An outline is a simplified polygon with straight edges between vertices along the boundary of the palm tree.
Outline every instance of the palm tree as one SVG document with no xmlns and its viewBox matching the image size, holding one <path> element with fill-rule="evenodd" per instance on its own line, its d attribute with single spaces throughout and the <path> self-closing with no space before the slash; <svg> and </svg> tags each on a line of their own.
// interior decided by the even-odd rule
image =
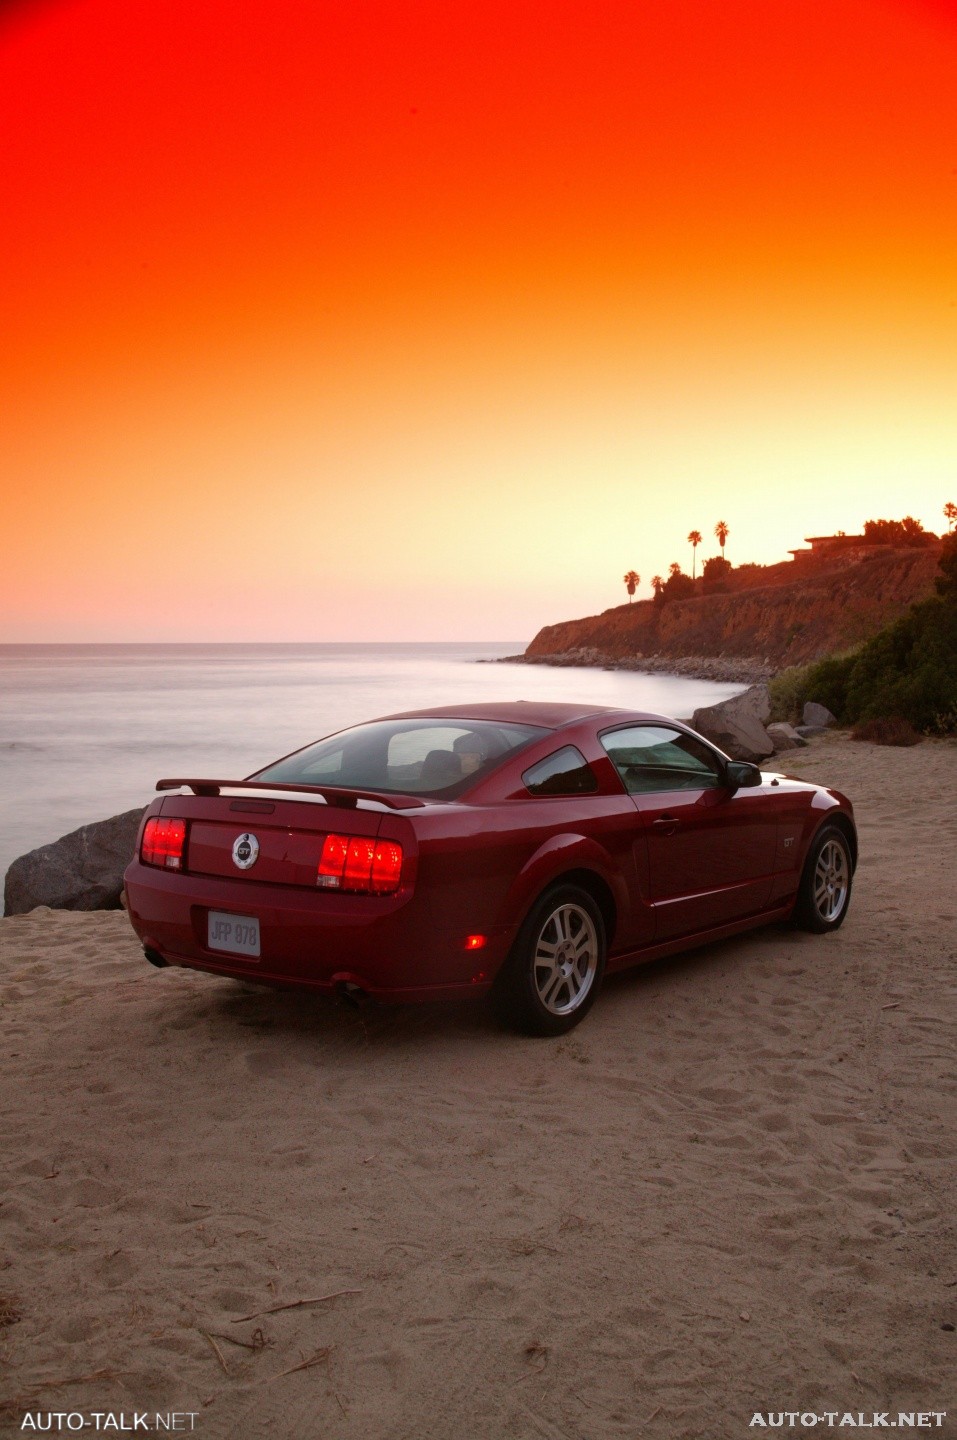
<svg viewBox="0 0 957 1440">
<path fill-rule="evenodd" d="M 722 556 L 723 559 L 726 540 L 729 533 L 729 526 L 721 519 L 715 527 L 714 534 L 718 538 Z"/>
<path fill-rule="evenodd" d="M 630 604 L 640 581 L 640 575 L 632 569 L 624 575 L 623 579 L 626 586 L 629 597 Z"/>
<path fill-rule="evenodd" d="M 674 576 L 681 573 L 681 569 L 680 565 L 677 561 L 671 563 L 669 566 L 669 576 Z"/>
<path fill-rule="evenodd" d="M 948 522 L 948 531 L 952 530 L 957 519 L 957 504 L 948 501 L 943 508 L 943 513 Z"/>
<path fill-rule="evenodd" d="M 688 541 L 692 546 L 693 552 L 693 564 L 692 579 L 695 579 L 696 553 L 696 548 L 702 541 L 702 536 L 700 532 L 696 530 L 692 530 L 687 537 Z"/>
<path fill-rule="evenodd" d="M 664 581 L 660 575 L 656 575 L 652 578 L 651 583 L 656 599 L 661 597 L 664 587 Z"/>
</svg>

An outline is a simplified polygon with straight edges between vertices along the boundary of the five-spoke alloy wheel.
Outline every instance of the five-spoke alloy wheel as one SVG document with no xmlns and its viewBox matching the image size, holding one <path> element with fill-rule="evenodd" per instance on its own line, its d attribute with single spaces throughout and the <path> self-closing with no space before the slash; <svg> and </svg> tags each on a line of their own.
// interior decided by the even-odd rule
<svg viewBox="0 0 957 1440">
<path fill-rule="evenodd" d="M 843 830 L 833 825 L 825 825 L 815 839 L 806 860 L 794 914 L 795 921 L 805 929 L 818 933 L 836 929 L 845 918 L 850 898 L 853 868 L 850 846 Z"/>
<path fill-rule="evenodd" d="M 513 1025 L 529 1034 L 558 1035 L 570 1029 L 584 1017 L 596 997 L 605 966 L 605 931 L 601 913 L 591 894 L 573 885 L 558 885 L 545 892 L 527 916 L 497 983 L 494 998 L 500 1015 Z"/>
</svg>

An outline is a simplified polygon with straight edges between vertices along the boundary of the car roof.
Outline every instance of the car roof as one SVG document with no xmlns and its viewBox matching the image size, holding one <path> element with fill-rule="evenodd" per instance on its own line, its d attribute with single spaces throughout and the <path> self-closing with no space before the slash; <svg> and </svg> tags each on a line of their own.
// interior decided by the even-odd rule
<svg viewBox="0 0 957 1440">
<path fill-rule="evenodd" d="M 382 718 L 390 720 L 401 719 L 442 719 L 481 720 L 504 723 L 521 723 L 556 730 L 589 718 L 608 717 L 612 723 L 616 718 L 657 720 L 663 717 L 613 707 L 543 701 L 522 701 L 469 703 L 396 713 Z"/>
</svg>

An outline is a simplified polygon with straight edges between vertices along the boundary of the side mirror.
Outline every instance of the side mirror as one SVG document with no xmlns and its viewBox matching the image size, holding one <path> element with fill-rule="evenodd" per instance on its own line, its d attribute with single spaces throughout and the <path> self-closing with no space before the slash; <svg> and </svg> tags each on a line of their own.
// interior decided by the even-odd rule
<svg viewBox="0 0 957 1440">
<path fill-rule="evenodd" d="M 727 784 L 732 793 L 741 788 L 748 788 L 758 786 L 762 783 L 761 771 L 757 766 L 748 762 L 736 761 L 730 761 L 727 766 L 726 771 Z"/>
</svg>

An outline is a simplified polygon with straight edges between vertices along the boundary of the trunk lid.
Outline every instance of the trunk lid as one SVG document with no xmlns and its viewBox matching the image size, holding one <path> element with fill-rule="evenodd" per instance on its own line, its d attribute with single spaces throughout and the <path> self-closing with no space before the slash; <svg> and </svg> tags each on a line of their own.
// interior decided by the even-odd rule
<svg viewBox="0 0 957 1440">
<path fill-rule="evenodd" d="M 163 799 L 162 815 L 188 821 L 184 873 L 271 884 L 316 888 L 318 867 L 326 834 L 333 833 L 349 837 L 376 838 L 385 817 L 380 809 L 328 805 L 313 797 L 299 799 L 177 795 Z"/>
</svg>

